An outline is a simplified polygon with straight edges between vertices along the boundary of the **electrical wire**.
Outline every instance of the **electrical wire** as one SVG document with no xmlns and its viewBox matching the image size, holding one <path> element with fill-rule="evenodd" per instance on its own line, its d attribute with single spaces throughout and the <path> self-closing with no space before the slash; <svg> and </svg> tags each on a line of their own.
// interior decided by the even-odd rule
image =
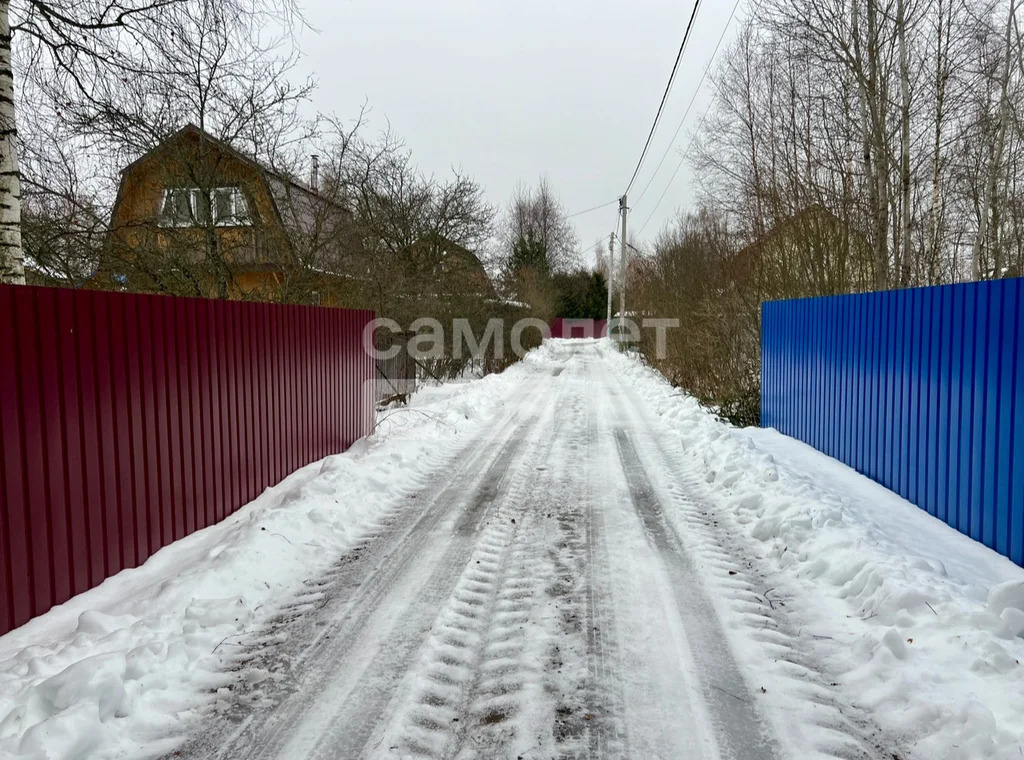
<svg viewBox="0 0 1024 760">
<path fill-rule="evenodd" d="M 701 0 L 696 0 L 681 44 L 674 63 L 664 92 L 645 144 L 626 190 L 627 195 L 634 182 L 649 148 L 661 116 L 689 38 L 694 25 L 701 2 Z"/>
<path fill-rule="evenodd" d="M 676 176 L 684 163 L 690 149 L 694 144 L 696 137 L 708 114 L 711 110 L 709 105 L 709 109 L 704 112 L 694 129 L 694 133 L 687 145 L 687 147 L 679 152 L 679 160 L 675 169 L 654 207 L 639 230 L 637 234 L 641 234 L 651 220 L 664 199 Z"/>
<path fill-rule="evenodd" d="M 707 64 L 682 117 L 657 166 L 635 202 L 634 206 L 640 203 L 656 177 L 676 140 L 700 92 L 727 33 L 731 25 L 740 4 L 741 0 L 736 0 L 729 17 L 717 42 L 713 52 Z"/>
<path fill-rule="evenodd" d="M 711 110 L 711 103 L 693 129 L 693 134 L 686 148 L 679 152 L 679 162 L 651 212 L 641 226 L 637 234 L 641 234 L 651 220 L 664 199 L 695 141 L 700 129 Z M 730 22 L 726 26 L 715 50 L 716 54 L 734 16 L 736 9 L 734 6 L 733 13 L 730 17 Z M 752 0 L 752 12 L 756 14 L 760 7 L 762 0 Z M 713 55 L 708 67 L 712 64 L 715 56 Z"/>
<path fill-rule="evenodd" d="M 568 215 L 564 218 L 568 219 L 595 211 L 609 206 L 618 203 L 618 199 L 616 199 L 581 211 L 579 211 Z"/>
<path fill-rule="evenodd" d="M 653 217 L 667 193 L 684 162 L 686 155 L 686 150 L 680 153 L 680 159 L 677 165 L 657 202 L 637 233 L 638 237 L 642 233 Z M 702 118 L 697 127 L 703 122 Z"/>
<path fill-rule="evenodd" d="M 594 242 L 594 247 L 600 246 L 608 240 L 616 233 L 614 231 L 606 235 Z M 575 258 L 579 258 L 595 250 L 592 248 L 590 249 L 583 249 L 576 251 L 571 255 Z"/>
</svg>

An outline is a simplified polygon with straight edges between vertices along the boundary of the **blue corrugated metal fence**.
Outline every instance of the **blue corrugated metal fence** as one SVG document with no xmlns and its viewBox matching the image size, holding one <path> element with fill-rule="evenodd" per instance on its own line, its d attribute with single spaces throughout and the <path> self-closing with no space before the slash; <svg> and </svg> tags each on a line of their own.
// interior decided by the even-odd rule
<svg viewBox="0 0 1024 760">
<path fill-rule="evenodd" d="M 1024 278 L 998 281 L 764 303 L 762 310 L 762 424 L 799 439 L 840 460 L 896 492 L 943 521 L 1019 563 L 1024 565 Z"/>
</svg>

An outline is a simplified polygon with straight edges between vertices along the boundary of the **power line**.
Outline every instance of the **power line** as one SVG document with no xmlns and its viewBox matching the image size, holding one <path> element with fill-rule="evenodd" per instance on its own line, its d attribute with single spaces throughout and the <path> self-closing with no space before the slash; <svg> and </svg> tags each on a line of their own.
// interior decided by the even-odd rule
<svg viewBox="0 0 1024 760">
<path fill-rule="evenodd" d="M 701 0 L 696 0 L 681 44 L 660 103 L 642 152 L 626 190 L 627 196 L 640 169 L 650 145 L 657 127 L 685 49 L 700 6 Z"/>
<path fill-rule="evenodd" d="M 657 166 L 635 202 L 638 205 L 655 179 L 677 138 L 700 92 L 727 33 L 738 9 L 741 0 L 736 0 L 729 17 L 717 42 L 713 52 L 707 64 L 682 117 Z"/>
<path fill-rule="evenodd" d="M 582 249 L 574 252 L 572 257 L 581 257 L 588 253 L 593 252 L 595 248 L 601 246 L 603 251 L 603 243 L 610 239 L 611 235 L 616 233 L 612 232 L 594 241 L 593 247 L 589 249 Z"/>
<path fill-rule="evenodd" d="M 680 154 L 680 160 L 677 165 L 657 202 L 649 215 L 639 229 L 637 235 L 641 234 L 653 217 L 657 210 L 660 206 L 667 192 L 683 164 L 686 154 L 685 151 Z M 704 122 L 702 118 L 700 123 Z"/>
<path fill-rule="evenodd" d="M 702 115 L 694 129 L 694 132 L 686 148 L 679 152 L 679 160 L 674 171 L 651 212 L 641 227 L 637 234 L 639 235 L 651 220 L 664 199 L 675 178 L 682 166 L 691 147 L 692 147 L 697 135 L 707 116 L 711 109 L 709 107 Z"/>
<path fill-rule="evenodd" d="M 680 158 L 674 171 L 651 212 L 644 222 L 637 234 L 641 234 L 651 220 L 664 199 L 675 178 L 682 166 L 690 149 L 691 149 L 700 129 L 711 110 L 711 104 L 709 105 L 696 125 L 687 147 L 679 153 Z M 715 49 L 716 54 L 736 12 L 738 2 L 732 14 Z M 763 0 L 752 0 L 752 13 L 756 14 Z M 708 67 L 712 64 L 715 56 L 713 55 Z"/>
<path fill-rule="evenodd" d="M 573 218 L 577 216 L 585 214 L 610 206 L 610 205 L 618 203 L 618 198 L 613 200 L 575 213 L 570 214 L 565 217 L 567 219 Z"/>
</svg>

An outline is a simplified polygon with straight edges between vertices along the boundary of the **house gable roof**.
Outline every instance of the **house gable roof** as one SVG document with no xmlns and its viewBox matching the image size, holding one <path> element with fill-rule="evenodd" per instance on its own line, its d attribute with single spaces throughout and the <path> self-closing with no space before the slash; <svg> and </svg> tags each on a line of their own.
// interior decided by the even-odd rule
<svg viewBox="0 0 1024 760">
<path fill-rule="evenodd" d="M 194 124 L 188 123 L 158 144 L 121 169 L 122 180 L 113 209 L 115 214 L 121 200 L 125 176 L 149 160 L 184 140 L 190 138 L 215 147 L 218 152 L 255 170 L 274 210 L 277 221 L 289 234 L 302 233 L 311 234 L 316 231 L 318 224 L 318 209 L 327 209 L 330 216 L 340 220 L 347 220 L 352 214 L 344 205 L 333 199 L 321 194 L 310 186 L 279 170 L 270 167 L 234 147 L 228 142 L 219 139 Z"/>
<path fill-rule="evenodd" d="M 191 136 L 200 141 L 211 144 L 222 152 L 262 173 L 292 185 L 305 192 L 322 197 L 317 191 L 310 186 L 278 170 L 264 164 L 253 157 L 244 153 L 225 141 L 215 137 L 196 125 L 189 123 L 182 127 L 155 146 L 124 167 L 121 171 L 122 175 L 127 173 L 154 155 L 167 148 L 184 137 Z M 329 199 L 324 197 L 325 201 L 334 202 Z"/>
</svg>

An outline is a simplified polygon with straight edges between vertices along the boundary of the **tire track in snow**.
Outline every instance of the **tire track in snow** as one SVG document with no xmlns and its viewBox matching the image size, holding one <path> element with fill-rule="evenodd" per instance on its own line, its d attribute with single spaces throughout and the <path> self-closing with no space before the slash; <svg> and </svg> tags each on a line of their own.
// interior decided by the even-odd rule
<svg viewBox="0 0 1024 760">
<path fill-rule="evenodd" d="M 724 757 L 769 760 L 779 757 L 774 737 L 754 704 L 742 674 L 729 649 L 715 610 L 688 555 L 674 530 L 666 521 L 661 505 L 650 484 L 644 467 L 629 437 L 623 429 L 615 429 L 615 438 L 634 508 L 652 548 L 658 553 L 671 580 L 679 614 L 683 620 L 687 639 L 701 673 L 701 685 L 720 751 Z"/>
<path fill-rule="evenodd" d="M 705 492 L 691 464 L 672 454 L 655 434 L 644 439 L 657 458 L 651 465 L 657 470 L 673 475 L 664 490 L 677 513 L 685 516 L 687 529 L 698 531 L 702 539 L 695 543 L 695 551 L 700 556 L 702 569 L 711 568 L 718 570 L 713 581 L 718 588 L 729 593 L 718 598 L 738 614 L 745 627 L 741 634 L 760 644 L 761 649 L 778 667 L 792 684 L 786 688 L 806 701 L 800 715 L 801 721 L 815 727 L 814 749 L 820 756 L 848 760 L 890 760 L 894 755 L 881 738 L 881 732 L 866 713 L 840 701 L 836 690 L 840 685 L 829 678 L 824 668 L 807 653 L 811 644 L 792 621 L 786 599 L 770 596 L 780 584 L 756 566 L 753 553 L 738 536 L 724 528 L 706 499 L 697 495 Z M 620 386 L 633 411 L 629 418 L 655 424 L 629 387 Z M 681 548 L 685 542 L 662 512 L 660 518 Z"/>
<path fill-rule="evenodd" d="M 586 522 L 585 532 L 586 624 L 589 680 L 588 688 L 601 698 L 595 698 L 596 712 L 589 727 L 588 745 L 589 757 L 630 757 L 628 729 L 623 719 L 625 713 L 621 673 L 622 665 L 615 641 L 615 611 L 611 596 L 601 577 L 601 569 L 609 567 L 607 535 L 602 514 L 596 507 L 593 491 L 594 477 L 595 445 L 601 432 L 591 405 L 586 404 L 586 437 L 582 457 L 585 484 Z M 590 365 L 585 352 L 583 359 L 588 388 L 590 385 Z"/>
<path fill-rule="evenodd" d="M 510 485 L 508 474 L 515 467 L 530 431 L 538 425 L 535 418 L 524 424 L 492 457 L 484 477 L 474 489 L 454 480 L 439 500 L 442 504 L 460 494 L 465 504 L 451 528 L 440 527 L 436 532 L 435 552 L 423 547 L 406 547 L 396 555 L 398 586 L 411 586 L 409 593 L 390 594 L 378 615 L 392 618 L 396 625 L 371 629 L 365 624 L 360 632 L 360 640 L 332 646 L 332 653 L 342 656 L 354 667 L 334 670 L 331 680 L 278 753 L 260 753 L 255 757 L 307 758 L 354 758 L 360 755 L 386 710 L 388 704 L 435 617 L 438 606 L 450 596 L 476 540 L 475 533 L 467 527 L 481 521 Z M 414 558 L 422 552 L 428 559 L 421 570 Z M 429 557 L 439 549 L 443 552 L 430 570 Z M 425 584 L 415 589 L 417 580 L 429 571 L 429 577 Z"/>
<path fill-rule="evenodd" d="M 623 720 L 624 710 L 620 672 L 622 666 L 613 634 L 610 639 L 607 635 L 615 629 L 614 612 L 608 600 L 607 593 L 599 585 L 597 567 L 607 566 L 607 549 L 603 520 L 590 503 L 585 539 L 586 545 L 587 584 L 586 593 L 587 623 L 586 627 L 590 689 L 600 696 L 594 701 L 598 708 L 590 725 L 588 757 L 630 758 L 628 728 Z"/>
<path fill-rule="evenodd" d="M 533 515 L 519 511 L 513 519 L 507 509 L 501 516 L 492 520 L 480 537 L 477 547 L 447 604 L 442 608 L 416 668 L 410 673 L 411 700 L 395 712 L 381 743 L 383 757 L 397 751 L 401 757 L 445 758 L 459 756 L 474 757 L 486 747 L 485 757 L 505 756 L 507 747 L 517 742 L 517 718 L 523 707 L 523 693 L 528 679 L 535 676 L 523 661 L 532 598 L 537 595 L 539 570 L 530 548 L 535 532 L 531 526 Z"/>
<path fill-rule="evenodd" d="M 536 515 L 527 513 L 522 516 L 522 525 L 516 532 L 506 565 L 504 578 L 497 592 L 492 623 L 485 637 L 478 677 L 470 692 L 472 696 L 463 733 L 459 737 L 457 758 L 488 757 L 484 750 L 512 754 L 517 747 L 527 747 L 530 741 L 528 720 L 524 720 L 523 713 L 531 696 L 536 697 L 531 686 L 538 676 L 536 660 L 527 661 L 527 654 L 535 628 L 531 620 L 534 602 L 542 592 L 544 569 L 536 551 L 538 535 Z"/>
<path fill-rule="evenodd" d="M 436 545 L 446 546 L 444 525 L 455 522 L 462 513 L 497 496 L 497 484 L 537 421 L 536 408 L 540 406 L 539 393 L 532 400 L 515 410 L 482 441 L 468 442 L 469 455 L 457 460 L 448 481 L 426 503 L 407 527 L 408 503 L 391 509 L 380 532 L 367 537 L 287 604 L 251 639 L 252 647 L 234 659 L 240 676 L 219 724 L 188 742 L 173 757 L 221 758 L 300 757 L 304 754 L 279 754 L 311 713 L 323 712 L 323 696 L 339 680 L 351 692 L 358 686 L 366 687 L 353 700 L 335 697 L 348 714 L 334 723 L 348 724 L 353 714 L 374 712 L 364 704 L 370 699 L 385 703 L 394 680 L 385 671 L 397 668 L 394 660 L 410 656 L 430 623 L 419 620 L 447 595 L 469 548 L 465 541 L 451 543 L 443 553 Z M 352 723 L 352 734 L 368 734 L 380 712 L 370 719 Z M 367 687 L 367 672 L 381 676 L 372 688 Z M 408 606 L 419 611 L 418 618 L 400 615 Z M 288 753 L 312 751 L 312 747 L 292 748 Z M 393 658 L 382 668 L 380 659 Z M 524 388 L 524 397 L 530 399 L 529 388 Z M 329 751 L 331 757 L 348 756 Z"/>
<path fill-rule="evenodd" d="M 716 516 L 692 496 L 700 488 L 694 478 L 688 477 L 668 489 L 677 511 L 687 517 L 687 524 L 702 532 L 707 539 L 707 546 L 701 553 L 704 566 L 714 567 L 718 572 L 717 586 L 732 592 L 725 601 L 741 618 L 745 626 L 745 635 L 759 643 L 766 656 L 773 660 L 786 679 L 792 682 L 788 689 L 806 700 L 807 708 L 802 717 L 820 730 L 814 746 L 822 755 L 847 760 L 890 760 L 893 755 L 879 740 L 881 733 L 866 714 L 840 701 L 837 692 L 840 685 L 828 677 L 825 671 L 808 652 L 810 644 L 789 618 L 789 599 L 778 594 L 778 582 L 760 571 L 749 557 L 749 550 L 724 530 Z"/>
<path fill-rule="evenodd" d="M 596 565 L 592 564 L 589 544 L 593 497 L 589 475 L 593 427 L 588 398 L 582 392 L 587 386 L 587 359 L 573 351 L 579 360 L 567 363 L 575 390 L 566 412 L 570 415 L 563 439 L 557 442 L 558 456 L 544 468 L 538 486 L 550 503 L 545 515 L 545 562 L 548 567 L 543 620 L 546 630 L 546 642 L 540 653 L 545 663 L 544 692 L 548 696 L 546 744 L 537 746 L 535 756 L 569 759 L 620 757 L 624 744 L 608 740 L 621 715 L 621 700 L 615 700 L 616 688 L 606 680 L 612 671 L 603 649 L 595 649 L 593 636 L 597 614 L 608 606 L 600 592 Z"/>
<path fill-rule="evenodd" d="M 527 662 L 526 651 L 537 632 L 533 613 L 545 576 L 541 555 L 539 484 L 529 476 L 547 460 L 565 422 L 560 396 L 546 400 L 552 415 L 550 425 L 538 424 L 540 444 L 508 472 L 514 483 L 490 509 L 470 518 L 466 511 L 462 519 L 483 524 L 477 543 L 448 601 L 442 606 L 417 663 L 405 677 L 406 686 L 398 691 L 389 712 L 391 716 L 380 740 L 366 750 L 370 757 L 469 758 L 513 757 L 532 748 L 529 717 L 522 715 L 531 683 L 539 679 L 537 662 Z"/>
</svg>

